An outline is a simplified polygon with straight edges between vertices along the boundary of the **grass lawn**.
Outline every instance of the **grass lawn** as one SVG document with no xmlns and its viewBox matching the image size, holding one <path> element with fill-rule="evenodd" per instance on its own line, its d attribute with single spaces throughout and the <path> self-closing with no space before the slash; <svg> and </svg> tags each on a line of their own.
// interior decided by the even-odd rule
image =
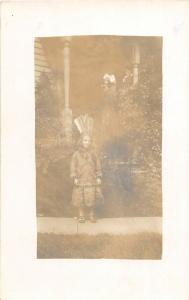
<svg viewBox="0 0 189 300">
<path fill-rule="evenodd" d="M 66 235 L 44 234 L 38 233 L 38 247 L 37 258 L 91 258 L 95 259 L 99 258 L 120 259 L 161 259 L 162 247 L 162 238 L 160 234 L 148 233 L 144 233 L 128 235 L 117 235 L 101 234 L 94 236 L 84 234 L 72 235 Z"/>
</svg>

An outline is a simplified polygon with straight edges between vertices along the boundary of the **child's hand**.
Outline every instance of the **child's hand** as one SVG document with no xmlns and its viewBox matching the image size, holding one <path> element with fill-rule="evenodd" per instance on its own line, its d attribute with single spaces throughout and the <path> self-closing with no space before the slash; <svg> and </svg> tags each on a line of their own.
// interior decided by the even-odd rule
<svg viewBox="0 0 189 300">
<path fill-rule="evenodd" d="M 100 185 L 101 184 L 101 180 L 102 179 L 98 178 L 96 180 L 97 185 Z"/>
<path fill-rule="evenodd" d="M 79 182 L 77 178 L 74 179 L 74 184 L 77 185 L 78 185 Z"/>
</svg>

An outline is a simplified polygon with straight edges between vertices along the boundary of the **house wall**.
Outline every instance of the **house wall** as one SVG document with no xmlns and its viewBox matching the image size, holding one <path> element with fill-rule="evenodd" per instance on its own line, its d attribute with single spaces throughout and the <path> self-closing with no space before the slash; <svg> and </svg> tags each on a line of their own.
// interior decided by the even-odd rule
<svg viewBox="0 0 189 300">
<path fill-rule="evenodd" d="M 40 38 L 36 38 L 35 41 L 34 51 L 35 57 L 35 79 L 36 85 L 40 80 L 41 74 L 44 73 L 50 75 L 51 71 L 51 68 L 50 68 L 46 58 L 43 46 L 41 41 Z"/>
</svg>

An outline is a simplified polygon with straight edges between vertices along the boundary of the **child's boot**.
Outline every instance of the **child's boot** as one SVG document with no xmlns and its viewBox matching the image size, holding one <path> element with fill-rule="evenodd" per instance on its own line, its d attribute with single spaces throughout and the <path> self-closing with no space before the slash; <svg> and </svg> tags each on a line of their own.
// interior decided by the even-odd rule
<svg viewBox="0 0 189 300">
<path fill-rule="evenodd" d="M 81 207 L 79 210 L 79 218 L 78 219 L 79 223 L 85 223 L 85 220 L 84 211 Z"/>
<path fill-rule="evenodd" d="M 94 212 L 95 211 L 91 210 L 89 216 L 89 218 L 92 223 L 96 223 L 97 221 L 95 217 Z"/>
</svg>

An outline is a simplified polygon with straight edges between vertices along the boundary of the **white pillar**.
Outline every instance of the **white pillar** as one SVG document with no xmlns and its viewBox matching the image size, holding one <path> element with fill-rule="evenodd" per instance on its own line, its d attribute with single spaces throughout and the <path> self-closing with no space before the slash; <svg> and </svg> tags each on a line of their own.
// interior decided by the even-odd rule
<svg viewBox="0 0 189 300">
<path fill-rule="evenodd" d="M 63 56 L 64 54 L 64 99 L 65 103 L 64 104 L 64 108 L 69 108 L 69 97 L 70 79 L 70 38 L 65 38 L 64 43 Z"/>
<path fill-rule="evenodd" d="M 133 47 L 132 59 L 133 65 L 133 85 L 136 85 L 138 83 L 139 79 L 139 72 L 140 56 L 140 49 L 138 44 L 134 44 Z"/>
<path fill-rule="evenodd" d="M 63 131 L 65 139 L 65 140 L 69 145 L 72 141 L 72 111 L 70 108 L 69 100 L 70 82 L 70 42 L 71 38 L 69 37 L 65 37 L 67 38 L 63 38 L 63 50 L 64 70 L 64 100 L 63 119 Z"/>
</svg>

